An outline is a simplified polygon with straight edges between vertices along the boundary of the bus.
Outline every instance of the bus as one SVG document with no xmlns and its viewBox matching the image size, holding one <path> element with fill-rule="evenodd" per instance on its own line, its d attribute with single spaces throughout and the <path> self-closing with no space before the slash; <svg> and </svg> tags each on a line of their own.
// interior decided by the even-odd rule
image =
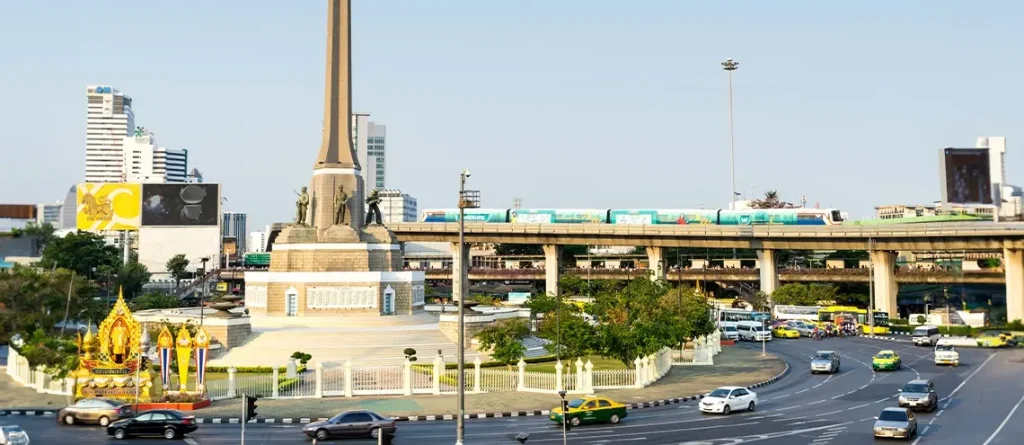
<svg viewBox="0 0 1024 445">
<path fill-rule="evenodd" d="M 763 312 L 748 311 L 739 309 L 719 309 L 716 314 L 717 323 L 721 326 L 723 322 L 727 322 L 736 323 L 744 321 L 751 321 L 762 322 L 762 323 L 770 318 L 770 314 Z"/>
<path fill-rule="evenodd" d="M 823 307 L 819 306 L 806 306 L 784 305 L 777 305 L 773 308 L 776 319 L 789 321 L 790 320 L 801 320 L 811 322 L 815 322 L 819 321 L 819 313 Z"/>
<path fill-rule="evenodd" d="M 825 323 L 831 323 L 835 324 L 846 321 L 852 321 L 858 328 L 861 333 L 874 334 L 889 334 L 889 313 L 882 311 L 873 311 L 873 330 L 868 328 L 867 317 L 867 310 L 860 308 L 849 306 L 829 306 L 822 308 L 819 312 L 818 324 Z"/>
</svg>

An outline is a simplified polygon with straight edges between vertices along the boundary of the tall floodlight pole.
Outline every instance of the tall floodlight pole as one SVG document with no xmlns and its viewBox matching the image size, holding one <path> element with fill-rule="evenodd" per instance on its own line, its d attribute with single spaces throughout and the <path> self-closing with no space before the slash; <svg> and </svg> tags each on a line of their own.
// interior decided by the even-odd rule
<svg viewBox="0 0 1024 445">
<path fill-rule="evenodd" d="M 480 191 L 466 190 L 464 185 L 471 174 L 467 168 L 460 173 L 460 186 L 458 206 L 459 210 L 459 227 L 458 264 L 459 268 L 458 313 L 458 382 L 457 403 L 458 407 L 457 428 L 457 438 L 456 445 L 463 445 L 464 441 L 465 395 L 465 332 L 464 323 L 465 295 L 467 294 L 468 278 L 465 243 L 465 224 L 464 217 L 466 208 L 478 208 L 480 201 Z"/>
<path fill-rule="evenodd" d="M 731 58 L 721 63 L 724 70 L 728 72 L 729 86 L 729 118 L 730 140 L 730 174 L 731 182 L 730 209 L 735 209 L 736 192 L 735 175 L 735 160 L 734 137 L 733 114 L 733 101 L 732 78 L 733 71 L 738 69 L 739 63 Z"/>
<path fill-rule="evenodd" d="M 869 247 L 868 251 L 869 255 L 869 260 L 868 264 L 869 272 L 869 301 L 867 319 L 868 317 L 869 331 L 866 333 L 873 335 L 874 333 L 874 306 L 875 302 L 873 281 L 874 277 L 873 270 L 873 263 L 871 260 L 871 254 L 874 250 L 874 244 L 873 239 L 869 237 Z"/>
</svg>

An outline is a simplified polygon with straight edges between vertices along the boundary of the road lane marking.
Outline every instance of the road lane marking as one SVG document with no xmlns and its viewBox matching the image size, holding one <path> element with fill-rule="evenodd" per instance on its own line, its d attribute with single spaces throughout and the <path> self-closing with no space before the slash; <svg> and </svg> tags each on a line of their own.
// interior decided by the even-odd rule
<svg viewBox="0 0 1024 445">
<path fill-rule="evenodd" d="M 943 410 L 947 408 L 951 402 L 954 395 L 972 378 L 979 372 L 983 369 L 986 364 L 996 355 L 991 353 L 988 358 L 973 372 L 962 382 L 947 396 L 944 399 L 946 403 Z"/>
<path fill-rule="evenodd" d="M 865 407 L 870 406 L 869 402 L 864 404 L 858 405 L 853 407 L 847 408 L 847 411 L 850 411 Z"/>
<path fill-rule="evenodd" d="M 879 401 L 872 402 L 876 404 L 878 403 L 881 403 L 886 401 L 892 397 L 894 396 L 889 396 L 884 398 L 877 400 Z"/>
<path fill-rule="evenodd" d="M 829 415 L 841 413 L 844 410 L 837 410 L 835 411 L 834 411 L 823 413 L 816 414 L 815 417 L 819 417 Z"/>
<path fill-rule="evenodd" d="M 796 405 L 794 406 L 793 406 L 782 408 L 775 409 L 774 411 L 782 411 L 794 409 L 801 407 L 803 405 Z"/>
<path fill-rule="evenodd" d="M 838 395 L 831 397 L 831 400 L 835 400 L 840 398 L 844 396 L 845 396 L 845 394 L 841 394 L 839 395 Z"/>
<path fill-rule="evenodd" d="M 918 443 L 927 432 L 929 430 L 929 426 L 925 426 L 923 429 L 917 436 L 911 444 L 912 445 L 917 445 Z"/>
<path fill-rule="evenodd" d="M 804 389 L 797 392 L 794 394 L 800 394 L 808 391 L 811 389 L 807 388 L 809 389 Z"/>
<path fill-rule="evenodd" d="M 809 403 L 808 405 L 813 405 L 827 402 L 827 400 L 820 400 L 818 401 Z"/>
<path fill-rule="evenodd" d="M 189 445 L 198 445 L 198 443 L 195 439 L 186 437 L 186 438 L 183 439 L 184 442 Z"/>
<path fill-rule="evenodd" d="M 982 445 L 989 445 L 996 437 L 1005 426 L 1010 419 L 1024 401 L 1024 396 L 1022 396 L 1015 406 L 1011 409 L 1007 415 L 997 428 L 992 434 Z"/>
<path fill-rule="evenodd" d="M 937 418 L 943 414 L 944 413 L 944 409 L 940 409 L 936 415 L 935 418 Z"/>
</svg>

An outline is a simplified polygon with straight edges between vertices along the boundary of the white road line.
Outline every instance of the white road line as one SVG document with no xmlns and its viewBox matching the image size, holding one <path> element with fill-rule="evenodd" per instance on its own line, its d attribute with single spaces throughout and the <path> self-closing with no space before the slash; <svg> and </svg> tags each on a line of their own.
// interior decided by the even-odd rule
<svg viewBox="0 0 1024 445">
<path fill-rule="evenodd" d="M 815 417 L 817 417 L 835 414 L 841 413 L 844 410 L 837 410 L 835 411 L 834 411 L 823 413 L 816 414 Z"/>
<path fill-rule="evenodd" d="M 849 395 L 853 394 L 858 390 L 852 390 L 848 392 L 844 395 Z"/>
<path fill-rule="evenodd" d="M 794 394 L 787 394 L 780 396 L 770 399 L 771 400 L 775 400 L 784 398 L 792 396 Z"/>
<path fill-rule="evenodd" d="M 184 442 L 189 445 L 198 445 L 198 443 L 195 439 L 187 437 L 183 439 Z"/>
<path fill-rule="evenodd" d="M 934 418 L 938 418 L 940 416 L 944 413 L 944 409 L 940 409 L 937 413 Z"/>
<path fill-rule="evenodd" d="M 847 411 L 850 411 L 865 407 L 870 406 L 870 404 L 868 403 L 864 403 L 866 404 L 863 404 L 847 408 Z"/>
<path fill-rule="evenodd" d="M 804 419 L 807 417 L 803 416 L 796 416 L 798 417 L 793 417 L 778 419 L 774 419 L 773 422 L 784 422 L 796 420 Z"/>
<path fill-rule="evenodd" d="M 875 403 L 875 404 L 884 402 L 891 398 L 893 396 L 889 396 L 878 400 L 879 401 L 872 402 Z"/>
<path fill-rule="evenodd" d="M 925 426 L 912 443 L 911 445 L 917 445 L 918 443 L 927 432 L 929 430 L 929 426 Z"/>
<path fill-rule="evenodd" d="M 1017 403 L 1009 412 L 1002 422 L 992 434 L 982 445 L 989 445 L 996 437 L 999 433 L 1004 427 L 1016 411 L 1021 405 L 1024 401 L 1024 396 L 1017 402 Z"/>
<path fill-rule="evenodd" d="M 813 405 L 827 402 L 827 400 L 818 400 L 820 401 L 812 402 L 806 405 Z"/>
<path fill-rule="evenodd" d="M 952 400 L 952 397 L 972 378 L 979 372 L 983 369 L 986 364 L 996 355 L 991 353 L 988 358 L 973 372 L 962 382 L 947 396 L 943 399 L 946 401 L 945 406 L 941 409 L 947 409 Z"/>
<path fill-rule="evenodd" d="M 793 394 L 800 394 L 808 391 L 811 389 L 807 388 L 809 389 L 805 389 L 798 391 L 795 393 Z"/>
<path fill-rule="evenodd" d="M 830 398 L 831 400 L 835 400 L 840 398 L 846 395 L 844 394 L 839 394 L 841 395 L 837 395 Z"/>
<path fill-rule="evenodd" d="M 792 406 L 784 408 L 780 408 L 773 410 L 776 411 L 782 411 L 794 409 L 801 407 L 803 405 L 794 405 L 796 406 Z"/>
</svg>

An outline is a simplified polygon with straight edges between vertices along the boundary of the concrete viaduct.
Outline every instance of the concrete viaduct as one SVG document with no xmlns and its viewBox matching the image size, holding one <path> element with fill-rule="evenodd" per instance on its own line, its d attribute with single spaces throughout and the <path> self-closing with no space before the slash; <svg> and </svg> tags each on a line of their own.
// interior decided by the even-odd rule
<svg viewBox="0 0 1024 445">
<path fill-rule="evenodd" d="M 645 246 L 654 277 L 664 277 L 664 247 L 744 248 L 756 250 L 760 264 L 759 279 L 762 290 L 770 294 L 779 286 L 779 279 L 776 252 L 780 250 L 864 250 L 869 252 L 874 277 L 875 309 L 897 315 L 896 299 L 898 288 L 895 270 L 897 251 L 999 251 L 1003 253 L 1007 301 L 1007 320 L 1024 319 L 1024 223 L 953 223 L 870 226 L 843 225 L 835 226 L 775 226 L 656 225 L 465 223 L 465 240 L 467 245 L 477 243 L 537 244 L 543 246 L 546 267 L 545 272 L 546 290 L 557 292 L 558 267 L 549 267 L 558 263 L 561 245 Z M 402 241 L 453 242 L 453 261 L 457 265 L 458 255 L 468 255 L 468 249 L 461 252 L 457 245 L 459 223 L 392 223 L 387 226 Z"/>
</svg>

